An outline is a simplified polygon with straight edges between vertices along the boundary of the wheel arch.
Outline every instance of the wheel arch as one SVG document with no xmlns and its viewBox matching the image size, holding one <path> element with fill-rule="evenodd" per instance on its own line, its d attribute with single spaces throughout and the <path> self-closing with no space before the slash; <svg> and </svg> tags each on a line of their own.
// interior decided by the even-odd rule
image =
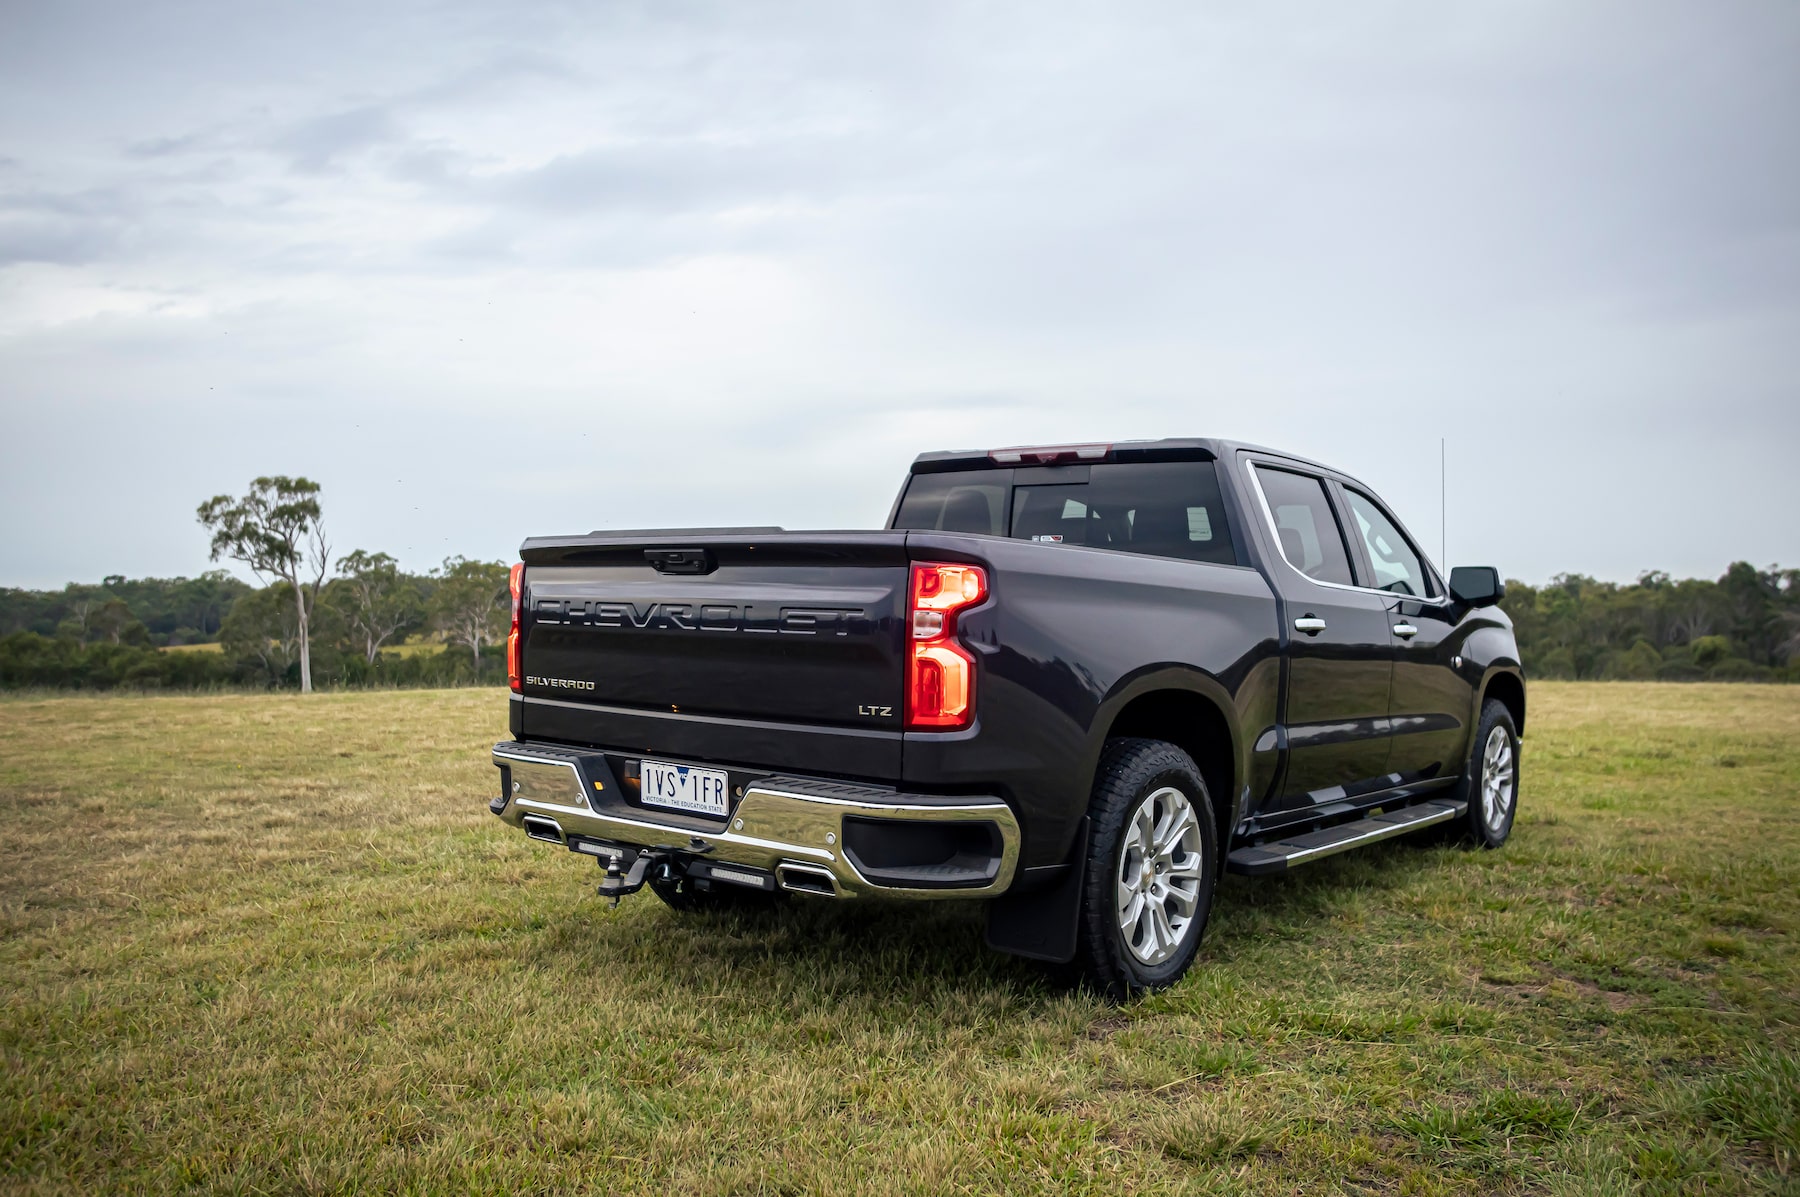
<svg viewBox="0 0 1800 1197">
<path fill-rule="evenodd" d="M 1522 738 L 1526 725 L 1526 692 L 1522 676 L 1510 670 L 1497 670 L 1488 677 L 1483 686 L 1477 710 L 1491 697 L 1506 707 L 1514 723 L 1515 730 Z"/>
<path fill-rule="evenodd" d="M 1193 759 L 1212 797 L 1220 850 L 1228 850 L 1231 833 L 1240 817 L 1244 780 L 1248 775 L 1235 708 L 1225 688 L 1215 678 L 1190 668 L 1166 667 L 1145 670 L 1118 686 L 1102 706 L 1088 756 L 1090 782 L 1108 739 L 1135 737 L 1164 741 L 1179 747 Z"/>
</svg>

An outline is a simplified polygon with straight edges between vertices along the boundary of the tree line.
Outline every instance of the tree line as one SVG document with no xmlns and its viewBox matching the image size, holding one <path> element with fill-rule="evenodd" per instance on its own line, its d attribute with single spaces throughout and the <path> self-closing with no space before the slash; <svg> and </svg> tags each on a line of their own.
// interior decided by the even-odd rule
<svg viewBox="0 0 1800 1197">
<path fill-rule="evenodd" d="M 264 584 L 254 588 L 221 570 L 173 579 L 108 577 L 97 586 L 72 584 L 57 592 L 0 590 L 0 687 L 289 687 L 309 693 L 315 686 L 446 685 L 504 681 L 504 643 L 511 617 L 506 564 L 451 557 L 427 574 L 407 573 L 390 554 L 360 550 L 334 556 L 324 531 L 318 486 L 304 478 L 257 478 L 243 497 L 217 496 L 198 507 L 198 519 L 212 534 L 212 557 L 244 563 Z M 431 642 L 394 650 L 420 632 Z M 175 651 L 216 642 L 220 651 Z"/>
<path fill-rule="evenodd" d="M 1527 677 L 1571 679 L 1800 681 L 1800 569 L 1760 568 L 1741 562 L 1732 564 L 1718 580 L 1674 579 L 1660 571 L 1646 572 L 1634 583 L 1621 585 L 1574 574 L 1560 575 L 1541 588 L 1510 580 L 1501 606 L 1513 620 Z"/>
<path fill-rule="evenodd" d="M 389 554 L 359 550 L 334 556 L 324 530 L 318 486 L 305 478 L 257 478 L 243 497 L 217 496 L 200 505 L 196 515 L 211 534 L 212 558 L 240 561 L 264 583 L 255 588 L 220 570 L 172 579 L 108 577 L 96 585 L 71 584 L 60 591 L 0 590 L 0 687 L 287 687 L 498 683 L 503 680 L 510 601 L 505 564 L 452 557 L 427 574 L 406 573 Z M 1645 573 L 1633 584 L 1616 584 L 1565 573 L 1541 588 L 1510 580 L 1502 607 L 1513 620 L 1528 679 L 1800 681 L 1800 569 L 1762 568 L 1739 562 L 1714 581 Z M 397 653 L 396 646 L 423 632 L 431 641 Z M 216 641 L 219 652 L 171 650 Z"/>
</svg>

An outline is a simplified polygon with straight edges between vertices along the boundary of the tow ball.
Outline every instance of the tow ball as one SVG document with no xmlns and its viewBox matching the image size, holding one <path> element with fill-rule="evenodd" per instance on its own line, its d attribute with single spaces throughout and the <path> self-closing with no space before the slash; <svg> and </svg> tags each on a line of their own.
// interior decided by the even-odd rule
<svg viewBox="0 0 1800 1197">
<path fill-rule="evenodd" d="M 638 849 L 628 868 L 621 867 L 621 855 L 612 855 L 599 860 L 605 874 L 597 890 L 598 896 L 609 899 L 611 907 L 616 908 L 621 897 L 637 892 L 649 879 L 672 880 L 678 875 L 682 857 L 710 853 L 714 847 L 699 837 L 691 837 L 687 846 L 680 848 L 664 845 Z"/>
</svg>

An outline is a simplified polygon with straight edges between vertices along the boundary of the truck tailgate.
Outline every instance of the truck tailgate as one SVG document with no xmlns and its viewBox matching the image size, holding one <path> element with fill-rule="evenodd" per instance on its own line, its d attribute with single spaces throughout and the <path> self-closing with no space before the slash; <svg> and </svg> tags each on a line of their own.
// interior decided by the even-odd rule
<svg viewBox="0 0 1800 1197">
<path fill-rule="evenodd" d="M 521 631 L 525 734 L 645 753 L 686 754 L 690 744 L 714 759 L 730 758 L 781 769 L 838 760 L 840 772 L 883 778 L 898 777 L 908 570 L 905 533 L 667 533 L 528 540 Z"/>
</svg>

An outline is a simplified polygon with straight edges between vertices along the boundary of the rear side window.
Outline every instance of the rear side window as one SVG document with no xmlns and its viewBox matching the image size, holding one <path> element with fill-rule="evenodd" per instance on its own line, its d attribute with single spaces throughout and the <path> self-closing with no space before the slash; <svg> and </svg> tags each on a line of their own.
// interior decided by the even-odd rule
<svg viewBox="0 0 1800 1197">
<path fill-rule="evenodd" d="M 961 471 L 913 475 L 893 521 L 894 528 L 973 532 L 1229 565 L 1238 564 L 1213 462 L 1205 461 L 1093 465 L 1086 472 L 1087 481 L 1013 485 L 1013 471 Z"/>
<path fill-rule="evenodd" d="M 982 472 L 964 471 L 912 475 L 893 522 L 895 529 L 936 530 L 998 535 L 1005 535 L 1011 474 L 1011 470 Z"/>
<path fill-rule="evenodd" d="M 1298 571 L 1314 580 L 1354 585 L 1347 545 L 1332 510 L 1322 481 L 1310 476 L 1259 466 L 1256 474 L 1273 517 L 1283 558 Z"/>
</svg>

